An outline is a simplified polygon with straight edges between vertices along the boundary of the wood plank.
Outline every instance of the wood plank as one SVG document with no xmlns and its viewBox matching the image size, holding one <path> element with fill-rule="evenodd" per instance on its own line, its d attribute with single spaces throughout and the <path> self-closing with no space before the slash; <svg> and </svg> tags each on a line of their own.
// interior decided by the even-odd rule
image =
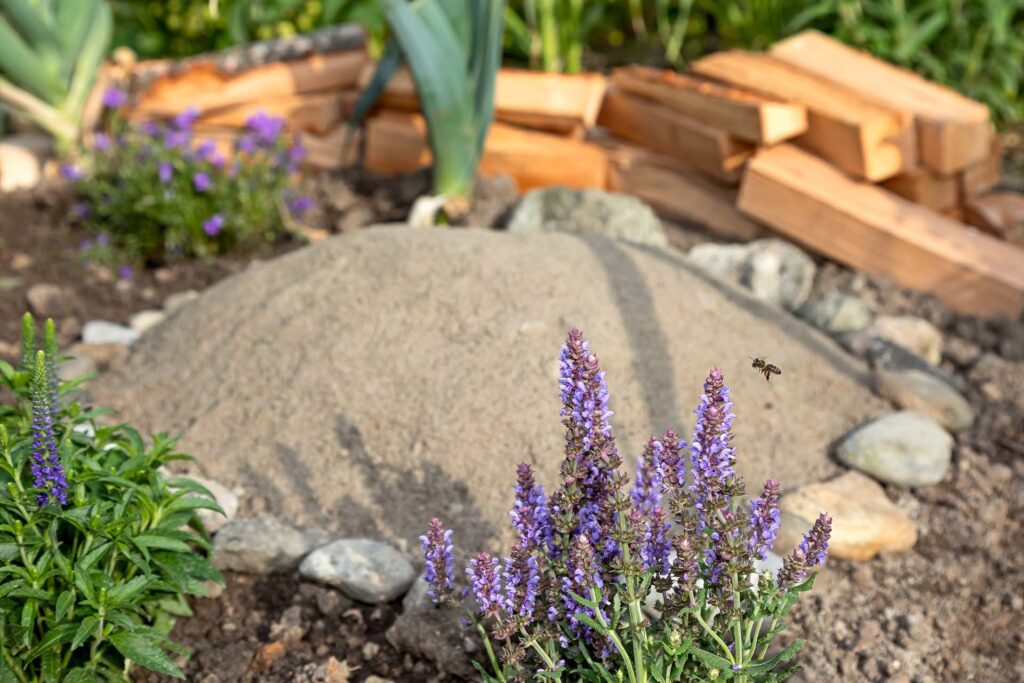
<svg viewBox="0 0 1024 683">
<path fill-rule="evenodd" d="M 1024 251 L 990 236 L 965 230 L 960 223 L 907 201 L 879 187 L 851 179 L 826 162 L 794 146 L 785 144 L 761 152 L 749 163 L 738 201 L 739 208 L 783 235 L 843 263 L 877 275 L 889 275 L 903 285 L 931 293 L 958 311 L 983 316 L 1002 314 L 1017 316 L 1024 307 Z"/>
<path fill-rule="evenodd" d="M 693 64 L 692 70 L 701 75 L 805 105 L 808 111 L 808 131 L 795 140 L 798 144 L 812 150 L 854 176 L 874 181 L 882 181 L 914 167 L 916 160 L 916 148 L 911 115 L 864 100 L 858 93 L 768 55 L 735 50 L 708 55 Z"/>
<path fill-rule="evenodd" d="M 515 178 L 519 192 L 555 185 L 577 188 L 603 188 L 607 185 L 608 163 L 607 153 L 597 145 L 550 134 L 527 130 L 501 123 L 495 123 L 491 126 L 479 168 L 480 174 L 487 177 L 504 173 Z M 417 170 L 429 166 L 431 157 L 426 137 L 426 123 L 420 114 L 384 111 L 368 120 L 365 127 L 365 151 L 364 164 L 369 170 L 386 175 Z"/>
<path fill-rule="evenodd" d="M 147 89 L 130 113 L 132 119 L 170 117 L 179 113 L 187 106 L 194 106 L 203 112 L 266 99 L 315 92 L 352 89 L 357 85 L 360 74 L 368 58 L 362 49 L 323 54 L 314 54 L 303 59 L 266 64 L 235 75 L 222 73 L 212 62 L 196 63 L 180 73 L 160 77 Z"/>
<path fill-rule="evenodd" d="M 197 121 L 209 125 L 242 128 L 250 117 L 259 112 L 283 118 L 288 129 L 293 132 L 306 132 L 323 135 L 332 130 L 350 114 L 359 95 L 358 91 L 351 89 L 336 92 L 314 93 L 267 98 L 221 108 L 201 116 Z"/>
<path fill-rule="evenodd" d="M 910 201 L 940 212 L 955 208 L 960 203 L 960 179 L 955 175 L 942 175 L 928 169 L 919 168 L 894 177 L 884 182 L 882 187 Z"/>
<path fill-rule="evenodd" d="M 806 31 L 774 45 L 770 52 L 775 57 L 854 90 L 863 96 L 914 116 L 920 148 L 919 153 L 923 164 L 943 174 L 950 174 L 982 161 L 989 152 L 993 131 L 987 106 L 960 95 L 954 90 L 930 81 L 910 71 L 895 66 L 816 31 Z"/>
<path fill-rule="evenodd" d="M 959 178 L 959 187 L 962 202 L 966 203 L 971 199 L 989 191 L 1001 182 L 1004 162 L 1002 148 L 998 138 L 993 138 L 989 156 L 979 163 L 968 167 L 961 172 Z"/>
<path fill-rule="evenodd" d="M 602 74 L 559 74 L 504 68 L 498 72 L 495 88 L 495 118 L 500 122 L 568 135 L 578 135 L 582 131 L 595 125 L 607 85 L 607 80 Z M 381 108 L 415 112 L 420 110 L 414 81 L 408 70 L 403 68 L 398 70 L 390 80 L 381 95 L 379 102 Z M 366 87 L 376 67 L 374 63 L 364 69 L 360 80 L 361 86 Z"/>
<path fill-rule="evenodd" d="M 598 120 L 598 124 L 620 137 L 697 168 L 724 182 L 732 184 L 738 183 L 744 162 L 753 154 L 754 148 L 750 143 L 740 141 L 725 132 L 689 119 L 662 105 L 612 89 L 606 95 Z"/>
<path fill-rule="evenodd" d="M 672 220 L 704 229 L 733 240 L 749 241 L 766 235 L 768 231 L 741 213 L 736 206 L 736 190 L 710 180 L 699 171 L 674 160 L 610 136 L 603 136 L 593 141 L 605 148 L 610 157 L 608 190 L 634 195 L 647 202 L 661 215 Z"/>
<path fill-rule="evenodd" d="M 1012 244 L 1024 247 L 1024 194 L 1007 191 L 1000 191 L 973 198 L 964 206 L 964 222 L 984 232 L 994 235 Z"/>
<path fill-rule="evenodd" d="M 803 105 L 791 103 L 743 89 L 729 86 L 703 78 L 640 66 L 632 66 L 616 69 L 612 74 L 612 84 L 621 91 L 658 102 L 694 120 L 725 131 L 743 140 L 765 145 L 769 145 L 795 137 L 806 131 L 808 126 L 806 109 Z"/>
<path fill-rule="evenodd" d="M 350 130 L 346 124 L 341 123 L 332 130 L 322 135 L 307 133 L 299 134 L 300 141 L 306 151 L 304 163 L 321 170 L 335 170 L 355 165 L 359 161 L 360 141 L 363 132 L 360 128 Z"/>
</svg>

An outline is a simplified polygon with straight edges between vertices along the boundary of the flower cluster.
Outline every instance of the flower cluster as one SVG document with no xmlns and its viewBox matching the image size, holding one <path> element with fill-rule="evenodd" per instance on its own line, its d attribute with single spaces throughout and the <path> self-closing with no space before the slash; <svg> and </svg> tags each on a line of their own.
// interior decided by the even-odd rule
<svg viewBox="0 0 1024 683">
<path fill-rule="evenodd" d="M 312 200 L 293 191 L 305 152 L 304 147 L 285 133 L 283 120 L 260 112 L 250 117 L 233 145 L 206 138 L 195 128 L 201 112 L 192 106 L 165 123 L 148 122 L 130 127 L 117 112 L 128 102 L 125 92 L 115 89 L 107 91 L 103 100 L 110 113 L 110 132 L 95 132 L 85 165 L 64 164 L 61 175 L 74 184 L 82 199 L 72 207 L 73 218 L 100 231 L 99 237 L 83 245 L 84 258 L 111 267 L 122 260 L 157 262 L 180 256 L 202 256 L 225 252 L 258 236 L 273 240 L 283 233 L 288 219 L 312 208 Z"/>
<path fill-rule="evenodd" d="M 637 461 L 635 482 L 629 490 L 611 427 L 608 390 L 599 362 L 580 332 L 573 329 L 561 351 L 560 390 L 565 443 L 559 486 L 547 497 L 529 465 L 519 464 L 511 515 L 516 541 L 504 561 L 484 551 L 470 561 L 467 570 L 477 629 L 483 635 L 494 676 L 485 680 L 518 680 L 537 670 L 538 678 L 560 680 L 599 670 L 615 680 L 647 680 L 646 671 L 672 669 L 681 681 L 708 680 L 710 662 L 720 661 L 733 671 L 750 671 L 749 680 L 780 680 L 774 665 L 795 654 L 796 649 L 764 665 L 769 640 L 782 628 L 781 620 L 808 584 L 810 571 L 825 564 L 831 520 L 823 514 L 775 577 L 755 567 L 773 547 L 780 525 L 778 481 L 766 480 L 760 496 L 744 505 L 745 486 L 736 472 L 731 430 L 734 417 L 729 391 L 719 368 L 710 371 L 697 409 L 692 441 L 687 445 L 672 430 L 649 440 Z M 454 604 L 451 533 L 435 518 L 422 538 L 427 567 L 425 575 L 437 604 Z M 507 641 L 500 662 L 492 651 L 490 639 Z M 641 607 L 656 601 L 660 616 L 651 620 Z"/>
</svg>

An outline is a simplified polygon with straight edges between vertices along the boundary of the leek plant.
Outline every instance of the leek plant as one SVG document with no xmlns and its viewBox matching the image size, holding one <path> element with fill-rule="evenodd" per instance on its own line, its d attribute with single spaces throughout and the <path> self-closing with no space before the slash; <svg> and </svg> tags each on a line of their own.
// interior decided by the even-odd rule
<svg viewBox="0 0 1024 683">
<path fill-rule="evenodd" d="M 79 138 L 81 115 L 99 67 L 106 54 L 112 34 L 112 14 L 105 0 L 0 0 L 0 107 L 26 119 L 53 135 L 59 147 L 66 149 L 74 146 Z"/>
<path fill-rule="evenodd" d="M 404 63 L 409 67 L 428 128 L 428 137 L 433 159 L 433 189 L 437 200 L 449 207 L 463 207 L 470 196 L 487 134 L 493 117 L 495 82 L 501 58 L 504 0 L 382 0 L 392 35 L 374 75 L 356 106 L 353 118 L 356 122 L 362 118 L 380 95 L 391 76 Z"/>
</svg>

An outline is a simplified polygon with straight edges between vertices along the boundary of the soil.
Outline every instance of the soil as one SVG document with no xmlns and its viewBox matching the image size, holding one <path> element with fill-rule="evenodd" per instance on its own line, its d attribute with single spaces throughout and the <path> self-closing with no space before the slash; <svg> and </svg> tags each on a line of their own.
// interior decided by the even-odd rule
<svg viewBox="0 0 1024 683">
<path fill-rule="evenodd" d="M 877 314 L 914 314 L 929 320 L 945 334 L 942 368 L 965 394 L 978 414 L 973 428 L 958 436 L 951 472 L 940 485 L 916 490 L 887 489 L 891 498 L 919 524 L 919 540 L 914 550 L 863 564 L 832 560 L 812 593 L 794 610 L 787 637 L 809 639 L 799 659 L 804 668 L 794 680 L 935 683 L 942 681 L 1024 680 L 1024 465 L 1024 321 L 1004 318 L 986 321 L 954 313 L 934 299 L 821 260 L 814 295 L 836 289 L 865 299 Z M 189 681 L 331 681 L 327 674 L 348 668 L 351 676 L 337 680 L 363 681 L 372 675 L 397 681 L 442 681 L 431 665 L 395 651 L 383 635 L 401 607 L 356 605 L 332 590 L 301 582 L 294 576 L 257 577 L 233 574 L 222 596 L 193 601 L 196 616 L 178 622 L 172 637 L 195 652 L 185 666 Z M 64 219 L 70 198 L 59 190 L 3 195 L 0 217 L 0 343 L 0 356 L 12 354 L 27 290 L 34 283 L 47 282 L 72 287 L 78 296 L 75 309 L 57 320 L 64 343 L 74 338 L 85 320 L 97 318 L 123 322 L 136 310 L 158 307 L 170 292 L 202 288 L 239 269 L 261 253 L 210 262 L 182 262 L 162 273 L 147 270 L 125 285 L 77 263 L 77 244 L 88 236 Z M 324 207 L 309 220 L 327 232 L 346 232 L 373 223 L 404 219 L 412 200 L 428 187 L 425 174 L 415 174 L 389 183 L 354 172 L 318 178 L 314 188 Z M 675 227 L 669 232 L 674 245 L 689 247 L 708 236 Z M 508 205 L 496 198 L 488 212 L 499 225 Z M 156 681 L 159 677 L 141 674 L 135 680 Z M 500 199 L 502 190 L 486 190 Z"/>
</svg>

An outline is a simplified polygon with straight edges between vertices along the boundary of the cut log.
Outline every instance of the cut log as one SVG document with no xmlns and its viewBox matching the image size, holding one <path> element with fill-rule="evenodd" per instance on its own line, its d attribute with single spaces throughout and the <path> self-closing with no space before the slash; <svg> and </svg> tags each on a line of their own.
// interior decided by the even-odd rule
<svg viewBox="0 0 1024 683">
<path fill-rule="evenodd" d="M 791 145 L 783 144 L 760 153 L 749 163 L 738 201 L 739 208 L 778 232 L 836 260 L 875 275 L 888 275 L 905 286 L 931 293 L 962 313 L 985 316 L 1001 314 L 1017 316 L 1024 307 L 1024 251 L 990 236 L 966 230 L 960 223 L 907 201 L 877 186 L 852 180 L 830 164 Z"/>
<path fill-rule="evenodd" d="M 245 103 L 258 102 L 271 98 L 318 92 L 352 89 L 357 85 L 360 73 L 367 60 L 367 55 L 361 49 L 325 54 L 315 54 L 302 59 L 264 65 L 233 75 L 223 73 L 211 62 L 199 62 L 180 73 L 158 78 L 142 96 L 130 115 L 132 119 L 175 116 L 187 106 L 196 106 L 202 113 Z"/>
<path fill-rule="evenodd" d="M 362 132 L 359 128 L 350 130 L 346 124 L 342 123 L 324 135 L 317 135 L 309 133 L 300 134 L 300 141 L 305 150 L 305 163 L 317 169 L 324 170 L 335 170 L 357 164 L 359 159 L 360 141 Z"/>
<path fill-rule="evenodd" d="M 988 108 L 944 86 L 931 82 L 912 72 L 895 66 L 816 31 L 806 31 L 776 44 L 770 51 L 773 56 L 834 82 L 850 88 L 864 96 L 894 109 L 911 113 L 915 118 L 921 163 L 938 172 L 947 175 L 982 161 L 989 153 L 993 132 Z"/>
<path fill-rule="evenodd" d="M 689 119 L 663 105 L 612 89 L 607 93 L 597 122 L 609 131 L 620 137 L 692 166 L 728 184 L 738 184 L 743 165 L 753 153 L 754 147 L 733 137 L 725 132 Z"/>
<path fill-rule="evenodd" d="M 631 66 L 617 69 L 613 72 L 612 83 L 620 91 L 655 101 L 701 123 L 723 130 L 741 139 L 760 144 L 769 145 L 795 137 L 807 130 L 807 112 L 803 105 L 791 103 L 703 78 L 645 67 Z"/>
<path fill-rule="evenodd" d="M 567 135 L 577 135 L 595 125 L 607 85 L 607 80 L 602 74 L 581 74 L 571 75 L 511 69 L 500 69 L 495 86 L 495 118 L 502 122 Z M 384 90 L 379 101 L 380 106 L 386 109 L 419 112 L 419 104 L 414 81 L 407 69 L 399 69 L 390 80 Z M 371 63 L 363 72 L 360 82 L 365 87 L 377 66 Z"/>
<path fill-rule="evenodd" d="M 296 132 L 305 132 L 323 135 L 332 130 L 350 114 L 358 97 L 358 91 L 353 89 L 337 92 L 315 93 L 268 98 L 227 107 L 202 115 L 198 121 L 209 125 L 242 128 L 250 117 L 259 112 L 283 118 L 289 131 Z"/>
<path fill-rule="evenodd" d="M 961 172 L 959 180 L 959 187 L 962 202 L 966 203 L 971 199 L 989 191 L 1001 182 L 1003 170 L 1003 160 L 1002 147 L 997 138 L 993 138 L 993 142 L 989 156 L 981 162 L 968 167 Z"/>
<path fill-rule="evenodd" d="M 486 177 L 507 174 L 515 179 L 520 193 L 534 188 L 558 185 L 575 188 L 604 188 L 607 183 L 608 161 L 606 152 L 600 146 L 555 135 L 527 130 L 495 122 L 491 127 L 479 167 L 480 174 Z M 364 165 L 370 170 L 384 175 L 417 170 L 431 165 L 431 157 L 426 136 L 426 123 L 420 114 L 384 111 L 368 120 L 365 127 L 365 150 Z"/>
<path fill-rule="evenodd" d="M 1024 247 L 1024 195 L 1015 192 L 1001 191 L 973 198 L 964 206 L 964 222 L 982 231 L 996 236 L 1012 244 Z"/>
<path fill-rule="evenodd" d="M 884 182 L 883 186 L 888 190 L 904 198 L 937 211 L 942 212 L 956 207 L 960 202 L 959 178 L 955 175 L 941 175 L 928 169 L 915 169 L 909 172 L 901 174 Z"/>
<path fill-rule="evenodd" d="M 633 195 L 647 202 L 661 215 L 671 220 L 710 231 L 732 240 L 749 241 L 766 235 L 766 230 L 740 212 L 736 206 L 737 191 L 710 180 L 700 172 L 672 159 L 607 135 L 591 139 L 609 152 L 609 190 Z"/>
<path fill-rule="evenodd" d="M 874 181 L 882 181 L 914 167 L 916 158 L 915 138 L 910 115 L 863 99 L 858 93 L 768 55 L 735 50 L 708 55 L 693 64 L 693 71 L 704 76 L 805 105 L 808 111 L 808 131 L 796 139 L 797 143 L 814 151 L 854 176 Z"/>
</svg>

